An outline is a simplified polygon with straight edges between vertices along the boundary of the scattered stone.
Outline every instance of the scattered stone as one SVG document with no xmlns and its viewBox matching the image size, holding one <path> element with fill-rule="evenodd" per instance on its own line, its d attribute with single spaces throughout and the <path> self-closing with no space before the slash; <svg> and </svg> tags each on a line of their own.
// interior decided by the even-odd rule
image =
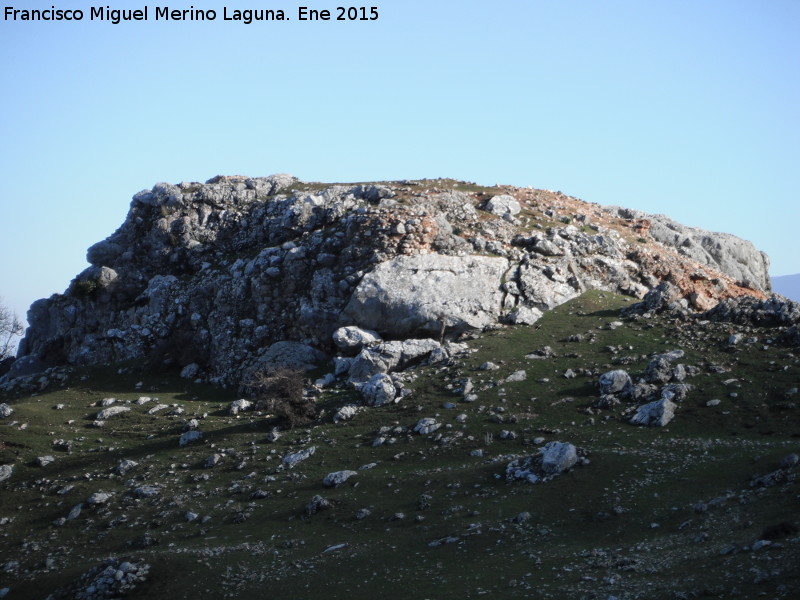
<svg viewBox="0 0 800 600">
<path fill-rule="evenodd" d="M 59 590 L 56 594 L 56 598 L 72 598 L 84 600 L 110 600 L 130 595 L 135 589 L 146 581 L 151 566 L 142 562 L 135 563 L 112 558 L 99 565 L 90 569 L 79 577 L 77 581 L 64 590 Z"/>
<path fill-rule="evenodd" d="M 320 495 L 314 495 L 311 500 L 305 507 L 305 514 L 308 516 L 312 516 L 318 512 L 332 508 L 334 506 L 331 502 Z"/>
<path fill-rule="evenodd" d="M 97 413 L 96 418 L 99 421 L 104 421 L 111 417 L 131 411 L 130 407 L 124 406 L 110 406 L 107 408 L 105 408 Z"/>
<path fill-rule="evenodd" d="M 432 433 L 438 429 L 443 425 L 437 422 L 435 418 L 427 417 L 419 420 L 413 429 L 413 431 L 421 435 L 426 435 Z"/>
<path fill-rule="evenodd" d="M 201 440 L 203 436 L 202 432 L 197 430 L 191 430 L 184 433 L 180 436 L 179 443 L 179 447 L 184 447 L 192 443 L 197 442 Z"/>
<path fill-rule="evenodd" d="M 13 472 L 13 465 L 0 465 L 0 482 L 4 481 L 10 478 Z"/>
<path fill-rule="evenodd" d="M 132 493 L 136 498 L 145 499 L 154 498 L 160 496 L 162 491 L 160 486 L 147 484 L 145 485 L 139 486 L 133 489 Z"/>
<path fill-rule="evenodd" d="M 111 493 L 101 492 L 95 492 L 86 501 L 89 505 L 94 506 L 98 506 L 105 505 L 111 499 L 112 495 Z"/>
<path fill-rule="evenodd" d="M 553 475 L 562 473 L 576 464 L 578 460 L 577 449 L 573 444 L 554 441 L 548 443 L 541 449 L 542 455 L 542 469 L 545 473 Z"/>
<path fill-rule="evenodd" d="M 325 476 L 323 480 L 323 485 L 326 487 L 336 487 L 342 484 L 352 477 L 358 474 L 356 471 L 348 470 L 343 470 L 339 471 L 333 472 Z"/>
<path fill-rule="evenodd" d="M 350 420 L 363 408 L 354 404 L 349 404 L 339 408 L 333 417 L 333 422 L 337 423 Z"/>
<path fill-rule="evenodd" d="M 253 403 L 245 399 L 239 399 L 232 402 L 229 408 L 229 414 L 233 415 L 237 415 L 241 412 L 244 412 L 249 410 L 253 407 Z"/>
<path fill-rule="evenodd" d="M 5 418 L 9 417 L 14 413 L 14 409 L 10 407 L 7 403 L 0 403 L 0 418 Z"/>
<path fill-rule="evenodd" d="M 51 463 L 56 459 L 51 455 L 46 455 L 44 456 L 39 456 L 36 460 L 37 466 L 42 467 L 46 466 Z"/>
<path fill-rule="evenodd" d="M 223 460 L 223 455 L 218 453 L 214 453 L 214 454 L 210 456 L 203 462 L 202 467 L 207 469 L 212 468 L 219 464 Z"/>
<path fill-rule="evenodd" d="M 115 469 L 120 476 L 124 476 L 128 472 L 139 465 L 140 464 L 132 460 L 126 459 L 122 459 L 118 465 Z"/>
<path fill-rule="evenodd" d="M 351 352 L 355 354 L 361 351 L 362 348 L 371 344 L 382 341 L 380 336 L 374 331 L 362 329 L 355 326 L 346 326 L 336 330 L 333 335 L 333 340 L 337 347 L 344 352 Z"/>
<path fill-rule="evenodd" d="M 638 408 L 636 414 L 630 419 L 630 423 L 637 425 L 662 427 L 667 425 L 674 417 L 674 411 L 678 406 L 665 397 L 660 400 L 643 405 Z"/>
<path fill-rule="evenodd" d="M 282 465 L 287 468 L 291 469 L 301 462 L 307 459 L 314 454 L 316 450 L 315 445 L 308 448 L 294 453 L 287 454 L 282 460 Z"/>
<path fill-rule="evenodd" d="M 526 371 L 522 370 L 518 370 L 513 373 L 507 377 L 502 381 L 507 382 L 518 382 L 523 381 L 527 379 L 527 375 Z"/>
<path fill-rule="evenodd" d="M 623 370 L 619 369 L 602 374 L 599 381 L 601 394 L 613 394 L 623 396 L 631 395 L 633 388 L 632 381 L 628 373 Z"/>
<path fill-rule="evenodd" d="M 361 392 L 367 405 L 378 407 L 393 403 L 398 401 L 395 385 L 391 377 L 384 373 L 378 373 L 370 378 L 361 388 Z"/>
</svg>

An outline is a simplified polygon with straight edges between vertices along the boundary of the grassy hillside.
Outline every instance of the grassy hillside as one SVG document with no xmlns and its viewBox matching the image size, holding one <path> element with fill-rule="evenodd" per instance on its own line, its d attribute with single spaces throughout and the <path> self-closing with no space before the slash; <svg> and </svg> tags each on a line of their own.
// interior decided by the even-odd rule
<svg viewBox="0 0 800 600">
<path fill-rule="evenodd" d="M 266 414 L 227 414 L 232 392 L 193 384 L 171 375 L 150 375 L 134 364 L 74 371 L 67 387 L 7 400 L 15 413 L 0 422 L 0 464 L 13 464 L 13 475 L 0 486 L 0 587 L 10 588 L 7 598 L 45 598 L 109 556 L 150 564 L 148 580 L 133 591 L 131 598 L 401 598 L 589 598 L 800 597 L 800 494 L 795 477 L 798 467 L 778 468 L 785 456 L 800 449 L 796 388 L 800 377 L 797 355 L 770 342 L 770 330 L 734 330 L 754 339 L 729 346 L 730 325 L 620 317 L 630 299 L 606 293 L 590 292 L 550 312 L 536 326 L 498 329 L 469 341 L 471 352 L 448 363 L 415 369 L 411 396 L 389 407 L 364 409 L 349 422 L 334 424 L 330 419 L 339 406 L 359 400 L 355 392 L 343 389 L 324 392 L 317 400 L 325 410 L 319 422 L 284 432 L 275 443 L 267 440 L 275 424 Z M 686 381 L 694 386 L 667 428 L 636 427 L 628 422 L 636 404 L 629 401 L 609 409 L 596 408 L 599 375 L 616 367 L 640 377 L 653 353 L 684 349 L 680 362 L 700 370 Z M 545 483 L 506 482 L 505 465 L 553 440 L 571 442 L 587 454 L 588 462 Z M 110 397 L 130 410 L 93 427 L 101 399 Z M 178 439 L 191 418 L 197 419 L 203 440 L 180 448 Z M 280 467 L 284 455 L 314 446 L 315 453 L 292 469 Z M 327 473 L 347 469 L 358 472 L 337 488 L 322 486 Z M 422 417 L 433 417 L 443 425 L 430 435 L 411 432 Z M 456 391 L 469 376 L 478 400 L 465 403 Z M 306 508 L 316 494 L 332 505 L 311 515 Z M 91 507 L 86 500 L 98 491 L 110 494 L 106 502 Z M 138 464 L 119 475 L 120 461 L 132 460 Z M 547 345 L 553 352 L 548 358 L 532 358 Z M 523 369 L 524 381 L 501 381 Z M 53 455 L 51 464 L 37 466 L 37 457 Z M 58 525 L 80 503 L 80 514 Z M 373 446 L 380 435 L 395 442 Z M 219 455 L 216 466 L 203 465 L 214 454 Z M 148 415 L 158 403 L 169 407 Z M 778 474 L 754 483 L 751 477 Z M 490 360 L 498 370 L 480 368 Z"/>
</svg>

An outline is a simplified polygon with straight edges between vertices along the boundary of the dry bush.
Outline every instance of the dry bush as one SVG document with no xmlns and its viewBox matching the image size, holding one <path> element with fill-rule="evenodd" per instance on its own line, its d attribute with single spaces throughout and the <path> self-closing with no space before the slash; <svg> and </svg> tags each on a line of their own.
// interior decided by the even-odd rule
<svg viewBox="0 0 800 600">
<path fill-rule="evenodd" d="M 304 397 L 304 373 L 300 370 L 282 368 L 269 371 L 261 371 L 254 374 L 248 385 L 256 400 L 257 409 L 272 413 L 279 418 L 285 428 L 289 429 L 312 421 L 318 416 L 318 409 L 313 400 Z"/>
</svg>

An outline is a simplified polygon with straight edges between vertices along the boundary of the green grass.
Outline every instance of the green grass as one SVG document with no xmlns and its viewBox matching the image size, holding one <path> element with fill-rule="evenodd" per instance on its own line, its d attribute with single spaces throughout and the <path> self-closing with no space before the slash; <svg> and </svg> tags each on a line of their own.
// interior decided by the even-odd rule
<svg viewBox="0 0 800 600">
<path fill-rule="evenodd" d="M 793 597 L 798 591 L 798 542 L 782 540 L 783 548 L 722 555 L 723 546 L 752 544 L 766 525 L 799 518 L 795 483 L 755 492 L 749 486 L 750 475 L 771 472 L 786 453 L 797 450 L 800 425 L 784 394 L 798 380 L 798 360 L 784 348 L 761 349 L 770 332 L 757 331 L 761 344 L 727 349 L 728 325 L 677 325 L 661 318 L 625 322 L 623 327 L 607 328 L 632 300 L 609 293 L 591 292 L 546 314 L 535 326 L 498 329 L 469 342 L 475 351 L 449 365 L 417 368 L 412 395 L 396 405 L 362 411 L 351 422 L 334 425 L 327 420 L 285 432 L 275 444 L 265 442 L 272 423 L 263 415 L 227 416 L 226 407 L 237 396 L 216 388 L 194 385 L 171 375 L 151 376 L 131 368 L 121 374 L 110 368 L 75 371 L 68 387 L 13 400 L 15 427 L 3 422 L 0 462 L 15 464 L 14 476 L 0 485 L 0 516 L 14 519 L 0 528 L 0 566 L 17 559 L 21 567 L 3 574 L 3 583 L 19 598 L 42 598 L 108 555 L 145 560 L 153 566 L 149 582 L 134 595 L 154 599 L 202 597 L 374 598 L 476 598 L 487 595 L 509 598 L 675 598 L 677 592 L 730 594 L 735 586 L 743 596 Z M 643 372 L 650 354 L 677 348 L 687 351 L 681 362 L 704 368 L 690 383 L 695 387 L 668 428 L 658 429 L 629 426 L 623 409 L 586 412 L 598 395 L 595 374 L 564 379 L 567 368 L 602 372 L 619 367 L 620 356 L 633 357 L 624 367 L 635 377 Z M 546 484 L 507 483 L 501 476 L 509 456 L 535 453 L 534 437 L 572 442 L 588 451 L 590 462 Z M 103 429 L 91 428 L 98 400 L 111 395 L 124 402 L 145 395 L 185 408 L 183 416 L 146 415 L 150 403 L 108 420 Z M 371 446 L 381 425 L 412 427 L 420 417 L 436 416 L 451 428 L 437 431 L 455 440 L 442 446 L 433 437 L 399 434 L 395 445 Z M 89 509 L 60 528 L 51 523 L 98 490 L 115 493 L 107 509 Z M 179 449 L 177 441 L 186 418 L 203 416 L 204 443 Z M 324 489 L 320 481 L 328 472 L 376 463 L 337 489 Z M 276 470 L 282 455 L 313 445 L 317 453 L 291 471 Z M 446 386 L 468 376 L 474 381 L 479 400 L 465 404 Z M 319 399 L 327 415 L 358 396 L 349 391 L 325 394 Z M 126 492 L 144 483 L 164 486 L 160 500 L 134 500 Z M 323 494 L 335 507 L 309 517 L 302 511 L 313 495 Z M 111 471 L 123 457 L 141 464 L 122 478 Z M 218 467 L 203 470 L 201 463 L 211 454 L 222 450 L 226 456 Z M 72 455 L 52 450 L 53 439 L 75 440 Z M 141 550 L 128 544 L 148 533 L 160 544 Z M 557 356 L 542 361 L 524 356 L 547 345 Z M 528 373 L 525 382 L 495 384 L 520 368 Z M 52 453 L 57 461 L 43 468 L 32 465 L 36 456 Z M 700 515 L 692 505 L 731 495 Z M 756 585 L 753 568 L 780 572 Z M 188 510 L 213 517 L 206 523 L 185 521 Z M 729 373 L 709 374 L 706 365 L 728 365 Z M 487 359 L 500 365 L 498 372 L 478 369 Z M 255 489 L 268 490 L 269 498 L 250 500 Z M 499 440 L 501 430 L 514 430 L 516 440 Z M 48 556 L 56 558 L 52 571 L 40 568 Z M 430 508 L 419 509 L 421 494 L 429 496 Z M 364 507 L 372 513 L 361 521 L 354 517 Z M 250 515 L 242 524 L 233 521 L 241 511 Z M 729 378 L 739 378 L 738 388 L 722 384 Z M 469 456 L 476 447 L 484 449 L 484 458 Z M 528 521 L 513 522 L 523 511 L 531 514 Z M 452 535 L 454 543 L 429 546 Z M 718 407 L 705 406 L 712 397 L 722 401 Z M 324 553 L 325 548 L 344 543 L 345 548 Z M 464 425 L 454 419 L 461 412 L 468 415 Z M 75 487 L 64 495 L 56 493 L 67 484 Z M 582 342 L 565 341 L 579 332 Z"/>
</svg>

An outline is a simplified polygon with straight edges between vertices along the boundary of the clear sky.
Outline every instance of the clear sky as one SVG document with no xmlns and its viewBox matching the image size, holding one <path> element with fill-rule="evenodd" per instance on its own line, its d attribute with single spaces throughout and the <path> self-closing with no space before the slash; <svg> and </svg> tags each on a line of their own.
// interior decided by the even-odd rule
<svg viewBox="0 0 800 600">
<path fill-rule="evenodd" d="M 157 182 L 203 181 L 217 174 L 267 175 L 286 171 L 306 180 L 341 181 L 442 177 L 554 189 L 600 204 L 616 204 L 668 215 L 682 223 L 746 237 L 771 256 L 773 276 L 800 272 L 797 229 L 800 215 L 800 2 L 793 0 L 549 1 L 531 0 L 370 0 L 379 10 L 379 20 L 366 22 L 298 22 L 298 5 L 335 10 L 336 2 L 302 0 L 243 2 L 220 0 L 168 5 L 173 8 L 217 9 L 216 22 L 154 21 L 155 4 L 107 0 L 111 8 L 149 7 L 149 21 L 118 24 L 89 20 L 89 1 L 5 1 L 16 8 L 82 8 L 87 14 L 82 22 L 0 22 L 0 223 L 0 297 L 22 317 L 31 301 L 63 290 L 85 265 L 85 248 L 111 234 L 124 220 L 132 194 Z M 292 21 L 245 24 L 222 20 L 222 8 L 283 8 Z"/>
</svg>

